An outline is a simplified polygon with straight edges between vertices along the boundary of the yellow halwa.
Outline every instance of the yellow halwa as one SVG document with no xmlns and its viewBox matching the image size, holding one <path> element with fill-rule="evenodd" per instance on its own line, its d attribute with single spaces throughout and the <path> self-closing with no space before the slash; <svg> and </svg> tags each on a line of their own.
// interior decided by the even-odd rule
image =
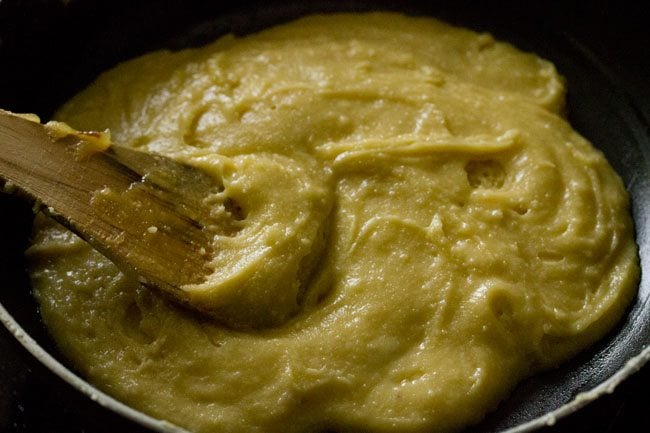
<svg viewBox="0 0 650 433">
<path fill-rule="evenodd" d="M 45 217 L 38 218 L 30 251 L 33 284 L 44 320 L 63 353 L 95 385 L 141 411 L 196 432 L 412 431 L 453 431 L 480 420 L 525 376 L 558 364 L 602 336 L 621 315 L 634 294 L 639 271 L 626 190 L 601 153 L 571 128 L 563 117 L 564 85 L 552 64 L 492 38 L 430 19 L 384 13 L 313 16 L 242 38 L 227 36 L 204 48 L 155 52 L 116 66 L 64 106 L 55 117 L 80 130 L 109 129 L 116 143 L 170 156 L 205 169 L 225 186 L 216 205 L 232 219 L 232 230 L 215 237 L 214 273 L 205 283 L 185 288 L 194 302 L 216 312 L 223 321 L 215 323 L 173 305 L 122 272 L 84 242 Z"/>
</svg>

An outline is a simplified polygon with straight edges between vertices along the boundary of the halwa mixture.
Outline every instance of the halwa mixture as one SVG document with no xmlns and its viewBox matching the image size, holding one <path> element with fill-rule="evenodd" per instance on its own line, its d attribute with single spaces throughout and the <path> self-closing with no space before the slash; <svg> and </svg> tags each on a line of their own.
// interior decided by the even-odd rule
<svg viewBox="0 0 650 433">
<path fill-rule="evenodd" d="M 43 216 L 37 218 L 30 255 L 34 290 L 45 322 L 64 354 L 90 382 L 140 411 L 197 432 L 303 432 L 307 431 L 428 432 L 455 431 L 478 421 L 528 375 L 558 364 L 598 339 L 618 320 L 634 295 L 639 272 L 626 190 L 601 153 L 571 128 L 564 117 L 564 83 L 552 64 L 492 38 L 434 20 L 384 13 L 313 16 L 242 38 L 227 36 L 203 48 L 155 52 L 117 66 L 65 105 L 55 117 L 80 130 L 110 130 L 116 143 L 166 155 L 205 169 L 224 185 L 215 203 L 230 220 L 229 229 L 214 238 L 213 275 L 202 284 L 185 288 L 194 301 L 222 317 L 217 323 L 178 307 L 138 283 L 70 232 Z"/>
</svg>

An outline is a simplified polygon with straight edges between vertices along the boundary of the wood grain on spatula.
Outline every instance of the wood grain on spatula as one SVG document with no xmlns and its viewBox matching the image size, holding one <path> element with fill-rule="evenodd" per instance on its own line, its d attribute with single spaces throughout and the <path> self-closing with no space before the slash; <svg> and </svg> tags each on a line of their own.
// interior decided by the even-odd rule
<svg viewBox="0 0 650 433">
<path fill-rule="evenodd" d="M 212 256 L 211 241 L 214 234 L 210 228 L 210 210 L 204 203 L 205 196 L 219 192 L 222 187 L 215 179 L 200 170 L 159 155 L 145 153 L 111 144 L 106 150 L 94 149 L 88 144 L 102 135 L 95 133 L 52 134 L 52 129 L 33 121 L 0 110 L 0 179 L 5 180 L 5 190 L 15 190 L 76 233 L 126 272 L 137 273 L 143 283 L 158 288 L 187 304 L 187 298 L 182 289 L 184 285 L 201 283 L 211 271 L 208 264 Z"/>
</svg>

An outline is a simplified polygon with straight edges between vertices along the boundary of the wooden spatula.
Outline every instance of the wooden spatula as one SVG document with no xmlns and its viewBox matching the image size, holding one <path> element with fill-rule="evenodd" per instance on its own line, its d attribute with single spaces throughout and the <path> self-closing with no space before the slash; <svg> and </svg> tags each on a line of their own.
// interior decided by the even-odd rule
<svg viewBox="0 0 650 433">
<path fill-rule="evenodd" d="M 0 110 L 0 187 L 3 179 L 5 192 L 17 192 L 76 233 L 126 272 L 137 273 L 142 283 L 160 289 L 182 303 L 189 304 L 182 286 L 203 282 L 212 271 L 208 265 L 213 254 L 211 242 L 220 223 L 211 217 L 210 207 L 205 204 L 206 197 L 217 195 L 224 188 L 217 180 L 200 170 L 159 155 L 149 154 L 111 144 L 102 133 L 81 133 L 62 125 L 43 125 L 35 121 Z"/>
</svg>

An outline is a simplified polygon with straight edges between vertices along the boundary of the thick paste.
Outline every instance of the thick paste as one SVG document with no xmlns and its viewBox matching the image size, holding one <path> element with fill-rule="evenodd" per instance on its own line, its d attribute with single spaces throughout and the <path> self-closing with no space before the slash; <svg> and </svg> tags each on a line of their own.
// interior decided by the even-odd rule
<svg viewBox="0 0 650 433">
<path fill-rule="evenodd" d="M 59 111 L 56 118 L 84 131 L 109 128 L 116 143 L 174 157 L 207 170 L 224 185 L 216 204 L 229 217 L 229 229 L 215 238 L 214 274 L 203 284 L 185 288 L 195 301 L 219 313 L 224 323 L 212 322 L 176 306 L 124 274 L 80 239 L 44 217 L 38 218 L 30 251 L 33 284 L 44 320 L 64 354 L 93 384 L 142 411 L 197 432 L 408 431 L 450 431 L 478 421 L 522 379 L 538 370 L 553 367 L 601 337 L 622 314 L 634 294 L 639 271 L 626 190 L 603 156 L 564 120 L 564 83 L 552 64 L 492 38 L 430 19 L 376 13 L 313 16 L 242 38 L 227 36 L 204 48 L 150 53 L 105 73 Z"/>
</svg>

